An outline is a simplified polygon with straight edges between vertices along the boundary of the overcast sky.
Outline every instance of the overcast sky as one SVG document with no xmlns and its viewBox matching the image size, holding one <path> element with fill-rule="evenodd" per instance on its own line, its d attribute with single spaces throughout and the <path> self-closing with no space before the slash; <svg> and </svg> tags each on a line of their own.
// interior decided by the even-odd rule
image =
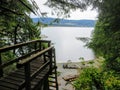
<svg viewBox="0 0 120 90">
<path fill-rule="evenodd" d="M 66 19 L 73 19 L 77 20 L 82 19 L 97 19 L 97 13 L 98 15 L 97 11 L 93 10 L 95 11 L 92 10 L 91 12 L 90 7 L 87 11 L 81 12 L 79 11 L 81 10 L 76 10 L 76 11 L 71 13 L 70 16 L 72 17 L 68 18 Z M 43 4 L 47 1 L 45 0 L 35 0 L 40 9 L 41 12 L 48 12 L 47 16 L 50 17 L 57 17 L 52 15 L 51 14 L 51 9 L 48 7 L 44 5 Z M 31 14 L 32 19 L 33 17 L 37 17 L 35 15 Z"/>
</svg>

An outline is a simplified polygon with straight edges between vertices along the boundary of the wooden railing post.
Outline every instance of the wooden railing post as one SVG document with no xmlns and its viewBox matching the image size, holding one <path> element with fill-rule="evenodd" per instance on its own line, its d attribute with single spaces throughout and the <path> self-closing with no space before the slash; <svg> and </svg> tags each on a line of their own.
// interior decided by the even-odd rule
<svg viewBox="0 0 120 90">
<path fill-rule="evenodd" d="M 37 50 L 37 42 L 35 42 L 34 49 Z"/>
<path fill-rule="evenodd" d="M 25 66 L 25 83 L 26 85 L 25 86 L 26 90 L 31 90 L 31 84 L 30 71 L 30 63 L 27 63 Z"/>
<path fill-rule="evenodd" d="M 49 90 L 49 85 L 48 76 L 49 75 L 45 76 L 44 81 L 44 89 L 42 90 Z"/>
<path fill-rule="evenodd" d="M 1 67 L 0 72 L 0 77 L 3 77 L 3 69 Z M 0 55 L 0 65 L 2 65 L 2 61 L 1 52 Z"/>
<path fill-rule="evenodd" d="M 42 50 L 41 43 L 40 41 L 39 44 L 39 49 Z"/>
<path fill-rule="evenodd" d="M 55 48 L 53 48 L 53 54 L 54 58 L 53 61 L 54 59 L 53 63 L 54 61 L 55 72 L 57 72 L 56 68 L 57 69 L 56 63 L 56 59 Z M 58 86 L 57 73 L 55 73 L 56 81 L 56 90 L 59 90 Z"/>
<path fill-rule="evenodd" d="M 49 52 L 50 58 L 49 56 L 50 60 L 50 74 L 52 74 L 52 47 Z"/>
<path fill-rule="evenodd" d="M 47 60 L 46 59 L 46 53 L 43 54 L 44 64 Z M 44 46 L 43 49 L 45 49 Z"/>
<path fill-rule="evenodd" d="M 51 45 L 50 46 L 51 42 L 48 42 L 48 47 L 52 46 Z"/>
</svg>

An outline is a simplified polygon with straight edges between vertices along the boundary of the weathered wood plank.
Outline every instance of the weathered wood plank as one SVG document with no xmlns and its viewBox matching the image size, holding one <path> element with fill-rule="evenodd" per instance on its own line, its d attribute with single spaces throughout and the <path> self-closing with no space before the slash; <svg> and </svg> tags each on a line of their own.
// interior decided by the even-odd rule
<svg viewBox="0 0 120 90">
<path fill-rule="evenodd" d="M 3 78 L 5 79 L 1 80 L 0 81 L 6 82 L 17 85 L 21 85 L 19 84 L 22 83 L 22 81 L 18 81 L 8 78 Z"/>
<path fill-rule="evenodd" d="M 18 48 L 23 48 L 21 47 L 29 45 L 28 46 L 30 45 L 28 44 L 33 44 L 35 50 L 27 54 L 17 58 L 8 62 L 3 64 L 3 62 L 0 66 L 0 69 L 2 69 L 14 63 L 17 63 L 18 68 L 17 70 L 10 73 L 7 76 L 0 78 L 0 90 L 27 90 L 31 90 L 29 89 L 35 90 L 39 88 L 41 90 L 45 90 L 46 87 L 46 90 L 49 88 L 49 85 L 47 85 L 47 87 L 43 84 L 47 83 L 48 84 L 48 80 L 47 80 L 50 73 L 52 62 L 52 52 L 53 46 L 50 47 L 50 41 L 34 40 L 36 41 L 33 41 L 17 44 L 13 46 L 9 46 L 1 48 L 0 49 L 0 53 L 5 52 L 9 50 L 14 50 Z M 39 43 L 41 45 L 42 43 L 46 43 L 47 41 L 47 44 L 48 48 L 44 48 L 46 49 L 42 50 L 41 47 L 38 47 Z M 50 58 L 49 55 L 49 53 L 50 54 Z M 45 59 L 47 60 L 42 60 Z M 46 56 L 47 54 L 48 56 Z M 41 50 L 43 51 L 40 51 Z M 25 88 L 26 86 L 26 89 Z"/>
<path fill-rule="evenodd" d="M 4 81 L 0 81 L 0 86 L 6 87 L 14 90 L 14 89 L 18 89 L 18 85 L 15 85 Z"/>
<path fill-rule="evenodd" d="M 14 90 L 3 86 L 0 86 L 0 90 Z"/>
<path fill-rule="evenodd" d="M 53 48 L 53 46 L 49 47 L 33 55 L 27 58 L 22 60 L 19 62 L 18 63 L 18 64 L 23 65 L 29 62 L 30 62 L 38 57 L 43 54 L 47 52 Z"/>
</svg>

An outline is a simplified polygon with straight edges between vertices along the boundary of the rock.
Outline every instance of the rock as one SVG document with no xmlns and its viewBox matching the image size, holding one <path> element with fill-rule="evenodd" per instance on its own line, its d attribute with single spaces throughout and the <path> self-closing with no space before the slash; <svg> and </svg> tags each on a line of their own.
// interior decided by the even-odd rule
<svg viewBox="0 0 120 90">
<path fill-rule="evenodd" d="M 63 79 L 66 81 L 71 81 L 75 80 L 78 76 L 79 75 L 66 75 L 68 76 L 64 76 Z"/>
</svg>

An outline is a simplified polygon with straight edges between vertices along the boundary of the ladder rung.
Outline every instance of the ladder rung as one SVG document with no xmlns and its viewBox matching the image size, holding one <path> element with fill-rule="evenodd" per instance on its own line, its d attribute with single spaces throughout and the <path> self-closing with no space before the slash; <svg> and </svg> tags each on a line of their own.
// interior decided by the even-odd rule
<svg viewBox="0 0 120 90">
<path fill-rule="evenodd" d="M 50 55 L 46 55 L 44 56 L 50 57 Z"/>
<path fill-rule="evenodd" d="M 52 69 L 57 69 L 57 66 L 53 66 Z"/>
<path fill-rule="evenodd" d="M 50 87 L 49 90 L 59 90 L 55 88 L 57 87 Z"/>
<path fill-rule="evenodd" d="M 57 78 L 54 76 L 49 76 L 49 78 Z"/>
<path fill-rule="evenodd" d="M 52 71 L 52 74 L 56 74 L 58 72 Z"/>
<path fill-rule="evenodd" d="M 56 83 L 56 81 L 50 81 L 48 82 L 55 83 Z"/>
<path fill-rule="evenodd" d="M 46 55 L 44 56 L 50 57 L 52 55 Z M 55 57 L 53 54 L 52 57 Z"/>
<path fill-rule="evenodd" d="M 50 85 L 50 87 L 52 87 L 56 88 L 56 85 Z"/>
</svg>

